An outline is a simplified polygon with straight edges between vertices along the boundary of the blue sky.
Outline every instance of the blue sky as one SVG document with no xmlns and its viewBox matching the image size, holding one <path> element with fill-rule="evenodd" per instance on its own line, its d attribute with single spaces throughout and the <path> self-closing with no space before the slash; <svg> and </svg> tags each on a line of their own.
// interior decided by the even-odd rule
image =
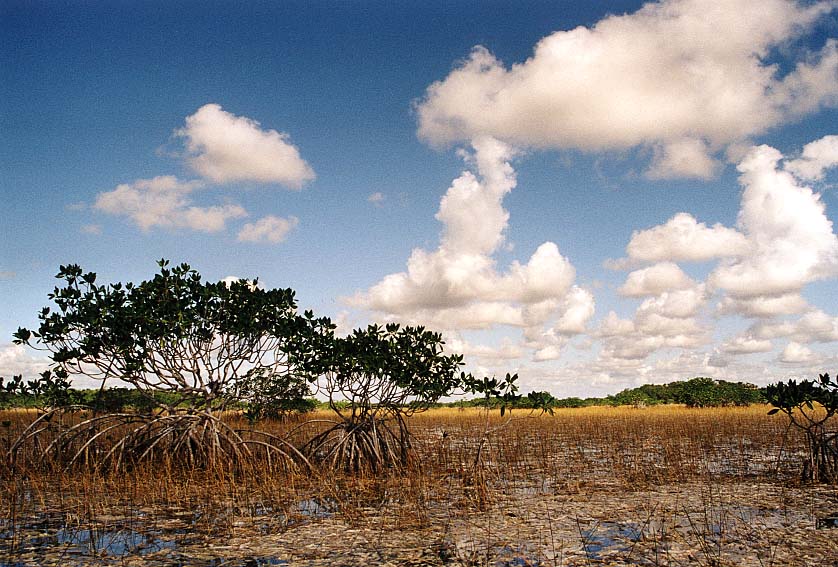
<svg viewBox="0 0 838 567">
<path fill-rule="evenodd" d="M 34 326 L 61 263 L 78 263 L 109 281 L 136 281 L 152 276 L 158 257 L 191 264 L 207 278 L 258 277 L 266 286 L 295 288 L 301 305 L 333 318 L 345 329 L 375 321 L 396 320 L 438 327 L 477 373 L 519 372 L 525 389 L 546 389 L 558 395 L 594 395 L 640 384 L 704 375 L 759 383 L 831 369 L 838 340 L 838 241 L 832 224 L 838 209 L 834 167 L 838 158 L 838 10 L 833 3 L 679 1 L 645 5 L 640 2 L 167 2 L 115 3 L 5 2 L 0 10 L 2 247 L 0 268 L 0 374 L 33 373 L 44 365 L 38 354 L 9 344 L 17 326 Z"/>
</svg>

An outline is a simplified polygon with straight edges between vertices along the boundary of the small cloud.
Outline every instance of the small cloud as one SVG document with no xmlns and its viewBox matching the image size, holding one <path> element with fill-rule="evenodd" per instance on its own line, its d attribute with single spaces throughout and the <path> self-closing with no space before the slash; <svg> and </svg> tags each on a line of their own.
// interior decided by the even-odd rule
<svg viewBox="0 0 838 567">
<path fill-rule="evenodd" d="M 626 267 L 633 261 L 649 262 L 680 261 L 701 262 L 719 258 L 742 255 L 748 251 L 748 244 L 746 236 L 736 230 L 717 224 L 711 227 L 697 221 L 691 214 L 681 212 L 675 215 L 664 224 L 640 231 L 634 231 L 626 250 L 629 258 L 610 262 L 606 267 L 613 269 L 620 269 Z"/>
<path fill-rule="evenodd" d="M 788 343 L 779 357 L 780 362 L 788 364 L 810 364 L 816 362 L 818 357 L 810 348 L 793 341 Z"/>
<path fill-rule="evenodd" d="M 101 225 L 91 224 L 81 226 L 80 230 L 83 234 L 98 235 L 102 234 L 102 229 Z"/>
<path fill-rule="evenodd" d="M 272 130 L 263 130 L 257 121 L 224 111 L 219 104 L 205 104 L 194 114 L 186 118 L 186 126 L 175 131 L 175 135 L 185 140 L 187 163 L 196 173 L 215 183 L 229 183 L 239 181 L 253 181 L 261 183 L 278 183 L 294 189 L 299 189 L 307 182 L 315 179 L 315 173 L 309 165 L 300 155 L 298 148 L 290 143 L 290 135 Z"/>
<path fill-rule="evenodd" d="M 271 215 L 268 215 L 252 223 L 246 223 L 238 233 L 238 241 L 243 242 L 268 242 L 276 244 L 284 241 L 289 233 L 299 224 L 299 220 L 293 216 L 286 218 L 282 218 Z"/>
<path fill-rule="evenodd" d="M 800 158 L 786 162 L 784 168 L 802 180 L 819 180 L 823 178 L 826 170 L 838 165 L 838 136 L 830 135 L 805 145 Z"/>
<path fill-rule="evenodd" d="M 624 270 L 629 269 L 637 264 L 628 258 L 618 258 L 620 259 L 606 258 L 602 263 L 603 268 L 614 271 L 620 271 Z"/>
<path fill-rule="evenodd" d="M 74 212 L 83 211 L 87 209 L 88 205 L 83 202 L 78 202 L 65 205 L 65 210 Z"/>
<path fill-rule="evenodd" d="M 12 271 L 0 271 L 0 281 L 4 281 L 11 280 L 16 278 L 16 272 Z"/>
<path fill-rule="evenodd" d="M 383 204 L 386 198 L 382 192 L 376 192 L 368 195 L 367 201 L 375 206 L 379 207 L 383 206 Z"/>
<path fill-rule="evenodd" d="M 94 205 L 95 209 L 111 214 L 128 217 L 143 230 L 147 231 L 156 226 L 168 228 L 185 228 L 205 232 L 217 232 L 223 230 L 228 219 L 247 217 L 247 212 L 241 206 L 233 204 L 219 206 L 201 207 L 193 205 L 190 194 L 203 185 L 201 181 L 182 181 L 173 176 L 159 176 L 152 179 L 140 179 L 128 184 L 121 184 L 112 191 L 100 193 Z"/>
<path fill-rule="evenodd" d="M 669 290 L 683 290 L 694 287 L 695 283 L 675 264 L 671 262 L 662 262 L 649 267 L 631 272 L 627 277 L 626 282 L 618 291 L 623 296 L 632 297 L 655 296 Z"/>
<path fill-rule="evenodd" d="M 655 150 L 653 161 L 646 174 L 649 179 L 662 180 L 684 177 L 689 177 L 703 179 L 709 179 L 715 176 L 720 168 L 720 164 L 708 154 L 707 144 L 701 140 L 686 138 L 678 140 L 659 145 Z"/>
<path fill-rule="evenodd" d="M 738 336 L 722 344 L 721 349 L 725 354 L 740 355 L 767 352 L 773 350 L 773 345 L 771 341 L 766 339 L 761 339 L 748 335 Z"/>
</svg>

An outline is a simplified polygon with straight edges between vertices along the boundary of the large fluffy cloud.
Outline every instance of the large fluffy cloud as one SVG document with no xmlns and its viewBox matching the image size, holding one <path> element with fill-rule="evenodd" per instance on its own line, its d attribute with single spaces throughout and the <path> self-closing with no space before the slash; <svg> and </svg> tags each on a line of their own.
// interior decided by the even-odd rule
<svg viewBox="0 0 838 567">
<path fill-rule="evenodd" d="M 742 203 L 737 222 L 740 231 L 746 235 L 748 242 L 747 253 L 738 258 L 726 260 L 711 274 L 709 281 L 716 287 L 724 289 L 733 297 L 746 299 L 761 296 L 784 296 L 798 293 L 807 283 L 838 275 L 838 241 L 819 195 L 807 187 L 799 185 L 792 175 L 777 167 L 782 156 L 779 151 L 768 146 L 759 146 L 751 150 L 737 167 L 741 173 L 740 181 L 744 187 Z"/>
<path fill-rule="evenodd" d="M 768 146 L 754 147 L 744 155 L 738 166 L 743 191 L 736 229 L 717 224 L 710 227 L 686 213 L 678 213 L 664 224 L 633 233 L 626 250 L 627 258 L 606 263 L 612 268 L 623 268 L 642 263 L 656 263 L 651 266 L 631 272 L 620 291 L 624 295 L 637 297 L 653 295 L 663 290 L 689 287 L 689 282 L 674 262 L 719 260 L 708 279 L 709 288 L 725 293 L 718 305 L 719 315 L 739 314 L 749 318 L 771 318 L 802 313 L 811 309 L 801 293 L 805 286 L 815 281 L 838 276 L 838 241 L 820 195 L 800 183 L 802 179 L 821 178 L 826 170 L 837 163 L 831 157 L 835 136 L 828 136 L 805 146 L 801 158 L 780 164 L 783 157 L 777 150 Z"/>
<path fill-rule="evenodd" d="M 633 233 L 626 250 L 628 258 L 610 263 L 617 268 L 643 263 L 653 263 L 629 273 L 619 293 L 628 297 L 646 297 L 631 320 L 621 319 L 612 313 L 600 323 L 598 334 L 603 343 L 600 366 L 627 360 L 642 360 L 660 349 L 676 347 L 690 349 L 707 343 L 708 331 L 697 319 L 701 308 L 714 292 L 721 294 L 716 315 L 737 315 L 758 320 L 748 330 L 718 346 L 717 359 L 723 356 L 772 352 L 775 338 L 790 338 L 794 345 L 838 340 L 838 319 L 812 307 L 801 293 L 806 285 L 818 280 L 838 276 L 838 241 L 819 194 L 799 183 L 802 178 L 819 178 L 834 164 L 831 159 L 831 135 L 805 147 L 802 157 L 781 167 L 782 154 L 768 146 L 755 147 L 745 154 L 738 167 L 743 190 L 736 230 L 717 224 L 710 227 L 686 213 L 679 213 L 662 225 Z M 717 259 L 705 285 L 691 280 L 675 262 L 684 261 L 705 261 Z M 777 359 L 788 362 L 804 358 L 804 349 L 792 345 Z M 802 314 L 797 320 L 788 317 Z"/>
<path fill-rule="evenodd" d="M 463 154 L 473 170 L 464 171 L 452 184 L 441 200 L 436 218 L 443 224 L 439 247 L 433 251 L 415 248 L 407 263 L 407 270 L 389 275 L 363 293 L 349 300 L 355 305 L 395 318 L 452 330 L 489 328 L 495 325 L 511 325 L 526 328 L 529 348 L 540 350 L 551 347 L 548 358 L 553 358 L 566 337 L 583 332 L 594 310 L 594 299 L 590 292 L 574 285 L 575 269 L 552 241 L 541 244 L 526 263 L 514 262 L 504 271 L 498 271 L 494 255 L 504 244 L 509 215 L 502 205 L 503 198 L 516 186 L 516 176 L 510 162 L 515 153 L 508 145 L 491 138 L 482 137 L 472 142 L 473 153 Z"/>
<path fill-rule="evenodd" d="M 623 286 L 619 289 L 619 293 L 624 296 L 633 297 L 654 296 L 670 290 L 687 289 L 695 285 L 694 281 L 675 264 L 671 262 L 663 262 L 658 264 L 631 272 L 628 276 Z"/>
<path fill-rule="evenodd" d="M 831 1 L 806 5 L 782 0 L 767 0 L 756 3 L 749 0 L 667 0 L 648 4 L 634 14 L 606 17 L 594 26 L 556 32 L 539 41 L 530 59 L 507 68 L 485 48 L 477 46 L 466 60 L 442 80 L 431 85 L 417 106 L 420 138 L 438 146 L 490 135 L 516 145 L 590 150 L 621 149 L 647 145 L 655 150 L 649 175 L 660 178 L 680 176 L 709 177 L 718 168 L 711 156 L 726 145 L 738 142 L 835 101 L 838 90 L 838 44 L 830 40 L 820 50 L 790 62 L 790 70 L 784 73 L 767 59 L 775 49 L 809 30 L 818 19 L 835 7 Z"/>
<path fill-rule="evenodd" d="M 838 318 L 830 315 L 818 309 L 811 309 L 798 319 L 794 320 L 779 320 L 761 321 L 753 325 L 749 331 L 755 336 L 764 339 L 787 337 L 796 342 L 804 344 L 817 343 L 826 343 L 838 341 Z"/>
<path fill-rule="evenodd" d="M 298 149 L 291 143 L 288 135 L 274 130 L 263 130 L 259 123 L 246 117 L 237 116 L 225 111 L 217 104 L 208 104 L 203 106 L 194 114 L 186 118 L 186 126 L 176 131 L 176 135 L 184 139 L 187 152 L 187 163 L 201 176 L 215 183 L 228 183 L 238 181 L 252 181 L 264 183 L 278 183 L 297 189 L 315 177 L 313 170 L 301 156 Z"/>
<path fill-rule="evenodd" d="M 700 262 L 722 257 L 742 255 L 747 249 L 747 241 L 744 235 L 733 229 L 716 224 L 711 227 L 699 222 L 689 213 L 678 213 L 663 225 L 633 233 L 626 250 L 629 259 L 642 262 L 685 261 Z"/>
<path fill-rule="evenodd" d="M 126 216 L 145 232 L 153 227 L 176 228 L 185 228 L 206 232 L 218 232 L 225 228 L 226 221 L 247 216 L 246 211 L 240 206 L 233 204 L 203 207 L 192 204 L 191 193 L 202 184 L 194 181 L 181 181 L 173 176 L 159 176 L 151 179 L 140 179 L 128 184 L 120 184 L 112 191 L 100 193 L 97 197 L 94 207 L 98 210 L 115 215 Z"/>
</svg>

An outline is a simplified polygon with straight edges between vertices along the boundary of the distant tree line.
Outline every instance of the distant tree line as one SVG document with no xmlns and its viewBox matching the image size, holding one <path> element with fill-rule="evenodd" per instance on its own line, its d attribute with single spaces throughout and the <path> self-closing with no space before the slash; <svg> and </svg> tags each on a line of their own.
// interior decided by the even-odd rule
<svg viewBox="0 0 838 567">
<path fill-rule="evenodd" d="M 648 384 L 632 389 L 628 389 L 607 398 L 612 405 L 649 405 L 675 403 L 695 407 L 743 406 L 758 403 L 766 403 L 765 390 L 749 383 L 737 382 L 732 382 L 704 377 L 698 377 L 685 381 L 678 381 L 660 385 Z"/>
<path fill-rule="evenodd" d="M 58 405 L 73 406 L 83 406 L 96 412 L 113 412 L 134 411 L 140 413 L 149 413 L 162 406 L 178 407 L 186 403 L 177 392 L 146 392 L 132 388 L 120 387 L 111 387 L 104 389 L 76 389 L 71 387 L 61 393 L 62 400 L 50 399 L 55 394 L 42 392 L 23 391 L 19 388 L 5 390 L 4 386 L 13 384 L 12 380 L 7 381 L 0 376 L 0 409 L 53 407 Z M 296 412 L 303 413 L 326 407 L 325 402 L 320 402 L 314 398 L 296 397 L 296 398 L 277 400 L 274 416 Z M 231 409 L 246 412 L 250 409 L 247 403 L 231 404 Z"/>
<path fill-rule="evenodd" d="M 677 381 L 664 384 L 647 384 L 604 397 L 571 397 L 557 398 L 545 391 L 533 392 L 513 399 L 491 396 L 433 404 L 437 407 L 482 407 L 497 408 L 503 405 L 514 409 L 573 408 L 596 406 L 647 406 L 667 404 L 681 404 L 691 407 L 743 406 L 753 404 L 766 403 L 765 389 L 748 383 L 719 380 L 703 377 L 699 377 L 684 381 Z M 179 404 L 178 394 L 173 392 L 154 392 L 152 398 L 147 393 L 135 389 L 115 387 L 106 389 L 68 389 L 66 403 L 86 406 L 96 411 L 111 412 L 130 410 L 148 412 L 161 405 L 175 406 Z M 304 413 L 319 409 L 328 409 L 330 403 L 304 396 L 275 400 L 274 417 L 295 412 Z M 5 392 L 0 384 L 0 408 L 34 408 L 52 404 L 45 403 L 46 393 L 31 393 Z M 230 409 L 241 410 L 247 415 L 250 408 L 246 402 L 233 405 Z M 349 406 L 348 402 L 334 402 L 340 408 Z"/>
<path fill-rule="evenodd" d="M 648 384 L 638 387 L 624 390 L 616 394 L 603 397 L 594 397 L 582 398 L 576 397 L 556 398 L 548 392 L 533 392 L 512 402 L 511 407 L 526 409 L 547 405 L 553 408 L 574 408 L 594 406 L 646 406 L 666 404 L 681 404 L 692 407 L 742 406 L 766 402 L 765 389 L 748 383 L 720 380 L 704 377 L 698 377 L 685 381 L 677 381 L 664 384 Z M 495 407 L 503 402 L 497 398 L 476 398 L 468 400 L 461 400 L 447 405 L 458 407 Z"/>
</svg>

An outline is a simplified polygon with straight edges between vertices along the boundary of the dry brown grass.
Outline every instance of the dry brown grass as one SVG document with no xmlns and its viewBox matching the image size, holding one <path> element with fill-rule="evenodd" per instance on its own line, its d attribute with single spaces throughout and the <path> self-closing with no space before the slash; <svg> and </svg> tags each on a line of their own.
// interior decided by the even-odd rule
<svg viewBox="0 0 838 567">
<path fill-rule="evenodd" d="M 806 442 L 797 432 L 788 429 L 783 416 L 767 416 L 768 407 L 689 409 L 673 405 L 640 409 L 600 407 L 556 410 L 555 415 L 536 415 L 516 409 L 511 418 L 475 409 L 440 408 L 413 416 L 408 423 L 414 434 L 415 466 L 400 474 L 369 476 L 322 470 L 276 468 L 263 460 L 248 470 L 220 465 L 206 470 L 192 469 L 164 456 L 126 471 L 97 470 L 79 465 L 65 470 L 61 461 L 45 462 L 35 459 L 36 446 L 15 468 L 0 467 L 0 533 L 11 534 L 5 546 L 0 545 L 0 564 L 21 550 L 33 525 L 54 526 L 142 526 L 142 531 L 173 531 L 188 537 L 226 537 L 248 522 L 271 534 L 319 516 L 306 502 L 316 502 L 328 516 L 335 514 L 349 523 L 386 515 L 387 529 L 446 529 L 452 518 L 492 509 L 493 503 L 512 494 L 574 494 L 601 491 L 633 491 L 668 483 L 696 482 L 711 485 L 730 480 L 795 484 L 799 456 Z M 316 412 L 301 418 L 268 421 L 259 425 L 266 433 L 300 443 L 325 427 L 326 414 Z M 5 451 L 36 416 L 33 411 L 0 411 L 0 450 Z M 224 418 L 232 427 L 246 429 L 247 422 L 232 413 Z"/>
</svg>

